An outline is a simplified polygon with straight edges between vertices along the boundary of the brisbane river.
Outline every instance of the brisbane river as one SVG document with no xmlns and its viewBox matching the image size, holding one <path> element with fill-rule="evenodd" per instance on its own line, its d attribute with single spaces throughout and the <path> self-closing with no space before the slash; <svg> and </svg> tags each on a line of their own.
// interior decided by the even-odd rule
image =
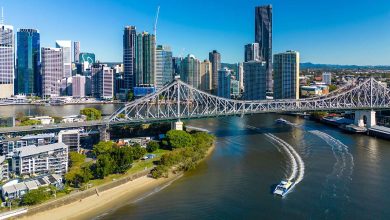
<svg viewBox="0 0 390 220">
<path fill-rule="evenodd" d="M 172 183 L 134 201 L 123 199 L 115 210 L 108 210 L 106 214 L 94 217 L 98 219 L 243 219 L 385 219 L 390 219 L 390 171 L 390 142 L 363 135 L 351 135 L 343 133 L 336 129 L 311 121 L 289 116 L 282 116 L 274 114 L 259 114 L 242 117 L 225 117 L 221 118 L 189 121 L 188 124 L 208 129 L 217 136 L 216 147 L 212 155 L 195 169 Z M 0 116 L 11 116 L 19 111 L 33 114 L 39 112 L 49 115 L 77 114 L 79 109 L 86 106 L 31 107 L 25 106 L 0 107 Z M 291 192 L 283 199 L 272 194 L 274 187 L 283 179 L 293 178 L 297 183 Z M 119 106 L 105 105 L 98 107 L 107 115 Z M 291 122 L 287 125 L 277 125 L 273 122 L 281 116 Z"/>
</svg>

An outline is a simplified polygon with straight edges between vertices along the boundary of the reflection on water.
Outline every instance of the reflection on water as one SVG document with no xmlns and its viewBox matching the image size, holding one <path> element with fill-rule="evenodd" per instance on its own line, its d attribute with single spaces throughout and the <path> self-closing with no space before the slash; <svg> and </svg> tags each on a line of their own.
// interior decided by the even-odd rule
<svg viewBox="0 0 390 220">
<path fill-rule="evenodd" d="M 104 217 L 106 219 L 266 219 L 390 219 L 390 211 L 388 207 L 390 199 L 386 196 L 389 192 L 390 172 L 386 172 L 386 167 L 390 167 L 390 142 L 365 136 L 345 134 L 326 126 L 292 117 L 284 117 L 297 125 L 285 126 L 274 125 L 274 121 L 279 115 L 268 114 L 240 118 L 236 117 L 190 121 L 191 125 L 205 127 L 217 136 L 217 146 L 211 158 L 162 191 L 135 204 L 127 205 Z M 292 146 L 301 156 L 305 164 L 305 176 L 301 183 L 284 199 L 272 196 L 272 187 L 290 172 L 290 162 L 286 156 L 267 140 L 265 133 L 270 133 Z M 318 131 L 319 136 L 308 131 Z M 255 131 L 247 126 L 257 127 Z"/>
</svg>

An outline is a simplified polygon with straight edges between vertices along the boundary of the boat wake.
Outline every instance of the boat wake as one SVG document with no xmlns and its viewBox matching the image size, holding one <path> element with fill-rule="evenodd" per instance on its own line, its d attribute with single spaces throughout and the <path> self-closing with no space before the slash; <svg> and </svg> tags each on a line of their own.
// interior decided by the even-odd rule
<svg viewBox="0 0 390 220">
<path fill-rule="evenodd" d="M 272 142 L 277 144 L 277 145 L 282 147 L 290 159 L 291 163 L 291 174 L 288 180 L 293 181 L 295 181 L 295 185 L 299 183 L 303 180 L 304 176 L 305 166 L 303 161 L 299 154 L 298 154 L 294 148 L 283 140 L 270 133 L 266 133 L 265 136 Z"/>
<path fill-rule="evenodd" d="M 316 130 L 314 130 L 309 132 L 320 138 L 333 148 L 332 149 L 333 154 L 336 161 L 333 167 L 332 173 L 326 176 L 326 179 L 324 183 L 324 188 L 321 194 L 321 200 L 326 201 L 330 198 L 340 202 L 340 210 L 348 202 L 350 201 L 349 193 L 349 189 L 348 184 L 352 181 L 352 177 L 354 165 L 354 160 L 353 155 L 349 152 L 349 148 L 345 144 L 326 133 Z M 333 207 L 329 207 L 330 211 Z"/>
</svg>

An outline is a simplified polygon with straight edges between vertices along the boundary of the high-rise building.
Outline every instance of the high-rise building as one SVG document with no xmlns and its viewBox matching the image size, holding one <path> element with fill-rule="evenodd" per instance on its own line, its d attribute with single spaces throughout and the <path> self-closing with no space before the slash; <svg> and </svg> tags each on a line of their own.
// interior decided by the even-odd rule
<svg viewBox="0 0 390 220">
<path fill-rule="evenodd" d="M 200 80 L 201 82 L 200 89 L 204 91 L 210 92 L 212 89 L 212 65 L 210 61 L 208 60 L 204 60 L 200 65 Z"/>
<path fill-rule="evenodd" d="M 133 88 L 135 83 L 134 79 L 135 71 L 135 52 L 137 35 L 136 32 L 136 27 L 134 26 L 126 26 L 124 30 L 123 41 L 123 53 L 124 75 L 124 87 L 123 89 L 127 91 Z"/>
<path fill-rule="evenodd" d="M 185 58 L 183 59 L 181 67 L 182 68 L 180 77 L 182 81 L 183 81 L 196 88 L 199 88 L 200 82 L 200 62 L 194 55 L 190 55 L 190 54 Z"/>
<path fill-rule="evenodd" d="M 96 98 L 100 98 L 100 94 L 101 88 L 100 90 L 101 80 L 101 76 L 102 64 L 98 63 L 94 63 L 91 67 L 91 95 Z"/>
<path fill-rule="evenodd" d="M 213 51 L 209 53 L 209 61 L 211 62 L 212 66 L 212 89 L 215 90 L 217 90 L 218 86 L 218 72 L 221 68 L 221 57 L 220 53 L 216 50 L 213 50 Z M 213 92 L 216 94 L 217 94 L 216 91 Z"/>
<path fill-rule="evenodd" d="M 156 47 L 155 36 L 147 32 L 143 32 L 137 35 L 136 48 L 136 59 L 135 84 L 137 87 L 148 86 L 152 87 L 156 85 L 155 78 L 155 55 Z"/>
<path fill-rule="evenodd" d="M 267 91 L 272 91 L 273 82 L 272 75 L 272 5 L 267 5 L 265 6 L 260 6 L 255 8 L 255 42 L 259 44 L 259 56 L 260 60 L 265 61 L 267 66 Z"/>
<path fill-rule="evenodd" d="M 72 96 L 72 81 L 73 77 L 63 77 L 60 81 L 60 96 Z"/>
<path fill-rule="evenodd" d="M 95 55 L 94 53 L 80 53 L 79 56 L 79 63 L 81 64 L 82 68 L 82 72 L 84 72 L 88 69 L 90 69 L 92 64 L 96 62 Z"/>
<path fill-rule="evenodd" d="M 46 98 L 51 97 L 60 96 L 61 81 L 63 77 L 63 67 L 64 69 L 63 60 L 63 53 L 61 48 L 41 48 L 41 55 L 42 57 L 41 62 L 42 84 L 42 97 Z"/>
<path fill-rule="evenodd" d="M 72 77 L 72 96 L 76 98 L 82 98 L 86 96 L 86 76 L 77 75 Z"/>
<path fill-rule="evenodd" d="M 14 71 L 15 67 L 14 58 L 14 45 L 15 47 L 14 39 L 14 35 L 13 26 L 1 24 L 0 27 L 0 84 L 0 98 L 6 98 L 11 97 L 14 93 Z"/>
<path fill-rule="evenodd" d="M 299 52 L 290 50 L 283 53 L 275 54 L 274 57 L 274 99 L 299 99 L 299 85 L 300 57 Z"/>
<path fill-rule="evenodd" d="M 180 76 L 181 74 L 181 64 L 183 60 L 183 58 L 181 57 L 174 57 L 172 58 L 173 68 L 173 76 Z"/>
<path fill-rule="evenodd" d="M 101 79 L 101 84 L 100 88 L 101 88 L 100 94 L 100 98 L 105 99 L 113 99 L 114 97 L 114 71 L 112 68 L 105 66 L 103 66 L 101 74 L 100 73 Z"/>
<path fill-rule="evenodd" d="M 80 150 L 80 131 L 77 129 L 73 129 L 75 130 L 61 130 L 58 134 L 58 143 L 63 143 L 67 146 L 69 151 L 74 151 L 79 152 Z"/>
<path fill-rule="evenodd" d="M 245 45 L 245 55 L 244 59 L 246 63 L 247 62 L 253 60 L 260 60 L 259 53 L 259 44 L 257 43 L 253 43 Z"/>
<path fill-rule="evenodd" d="M 322 81 L 327 85 L 331 85 L 332 83 L 332 73 L 328 72 L 324 72 L 323 74 L 322 72 Z"/>
<path fill-rule="evenodd" d="M 71 77 L 72 75 L 72 55 L 71 50 L 72 46 L 71 41 L 65 40 L 57 40 L 56 43 L 56 48 L 61 48 L 63 53 L 63 77 Z"/>
<path fill-rule="evenodd" d="M 234 80 L 234 77 L 231 70 L 225 67 L 225 68 L 222 69 L 218 71 L 218 87 L 217 94 L 219 97 L 230 98 L 231 96 L 231 85 L 232 77 Z"/>
<path fill-rule="evenodd" d="M 262 100 L 266 99 L 266 73 L 267 75 L 266 68 L 266 62 L 262 61 L 261 61 L 251 60 L 253 61 L 245 62 L 243 65 L 244 72 L 243 76 L 244 90 L 244 99 L 247 100 Z"/>
<path fill-rule="evenodd" d="M 172 70 L 173 66 L 172 59 L 172 52 L 170 48 L 171 47 L 166 46 L 158 45 L 156 49 L 156 73 L 155 71 L 156 79 L 156 88 L 159 89 L 163 87 L 165 85 L 169 83 L 173 80 Z"/>
<path fill-rule="evenodd" d="M 15 91 L 17 94 L 34 95 L 41 95 L 41 86 L 40 61 L 40 35 L 38 30 L 34 29 L 19 29 L 17 33 L 17 61 L 15 85 Z"/>
<path fill-rule="evenodd" d="M 73 49 L 74 61 L 75 63 L 79 63 L 80 47 L 80 43 L 79 41 L 75 41 L 74 43 L 73 41 Z"/>
<path fill-rule="evenodd" d="M 238 66 L 238 76 L 239 84 L 239 88 L 242 92 L 244 89 L 244 72 L 243 63 L 239 63 Z"/>
</svg>

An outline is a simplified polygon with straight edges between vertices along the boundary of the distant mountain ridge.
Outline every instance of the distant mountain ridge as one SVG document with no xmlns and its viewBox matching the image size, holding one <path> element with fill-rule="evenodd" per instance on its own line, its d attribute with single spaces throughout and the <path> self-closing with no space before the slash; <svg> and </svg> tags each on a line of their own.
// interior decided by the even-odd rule
<svg viewBox="0 0 390 220">
<path fill-rule="evenodd" d="M 360 66 L 358 65 L 347 65 L 329 64 L 314 64 L 310 62 L 305 62 L 307 63 L 301 63 L 300 66 L 301 69 L 373 69 L 386 70 L 390 70 L 390 66 L 386 65 L 375 65 L 377 66 L 365 65 Z"/>
</svg>

